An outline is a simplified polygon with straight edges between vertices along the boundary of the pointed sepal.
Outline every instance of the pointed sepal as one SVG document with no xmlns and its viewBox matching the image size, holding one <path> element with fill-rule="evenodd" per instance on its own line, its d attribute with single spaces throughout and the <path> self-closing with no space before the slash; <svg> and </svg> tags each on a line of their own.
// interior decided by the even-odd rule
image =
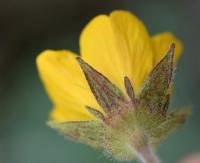
<svg viewBox="0 0 200 163">
<path fill-rule="evenodd" d="M 106 117 L 105 117 L 103 113 L 102 113 L 96 109 L 93 108 L 89 106 L 86 106 L 86 108 L 89 112 L 91 114 L 97 118 L 101 120 L 105 120 Z"/>
<path fill-rule="evenodd" d="M 98 121 L 77 121 L 61 122 L 51 121 L 47 123 L 50 127 L 57 130 L 61 133 L 67 138 L 78 142 L 86 144 L 95 148 L 101 148 L 104 143 L 104 139 L 103 139 L 105 134 L 104 131 L 104 127 L 102 123 Z"/>
<path fill-rule="evenodd" d="M 124 83 L 126 91 L 129 97 L 130 98 L 133 105 L 135 107 L 136 102 L 134 90 L 132 86 L 131 82 L 127 76 L 125 76 L 124 79 Z"/>
<path fill-rule="evenodd" d="M 85 75 L 87 81 L 89 85 L 92 92 L 100 106 L 103 108 L 106 113 L 110 114 L 116 110 L 122 107 L 125 101 L 125 98 L 122 93 L 112 82 L 107 79 L 104 75 L 97 71 L 85 62 L 80 58 L 78 56 L 77 60 L 79 64 Z"/>
<path fill-rule="evenodd" d="M 191 113 L 191 109 L 189 108 L 185 108 L 187 109 L 183 109 L 169 113 L 166 117 L 165 120 L 160 123 L 158 123 L 158 125 L 150 130 L 149 133 L 154 141 L 153 144 L 156 146 L 160 144 L 168 135 L 178 128 L 184 124 L 188 117 Z"/>
<path fill-rule="evenodd" d="M 176 45 L 172 44 L 169 49 L 166 56 L 156 65 L 149 75 L 147 79 L 144 83 L 142 88 L 137 98 L 138 99 L 138 103 L 137 107 L 140 108 L 144 108 L 148 109 L 152 112 L 154 112 L 165 115 L 167 109 L 165 108 L 163 111 L 163 106 L 165 105 L 166 101 L 166 96 L 168 92 L 168 90 L 172 81 L 173 69 L 173 62 L 174 50 L 175 46 Z"/>
</svg>

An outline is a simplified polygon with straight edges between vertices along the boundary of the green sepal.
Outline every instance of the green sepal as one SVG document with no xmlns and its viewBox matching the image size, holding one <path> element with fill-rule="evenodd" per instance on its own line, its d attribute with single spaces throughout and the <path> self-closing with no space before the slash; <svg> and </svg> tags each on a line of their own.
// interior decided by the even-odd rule
<svg viewBox="0 0 200 163">
<path fill-rule="evenodd" d="M 167 113 L 165 117 L 161 115 L 155 114 L 153 114 L 149 112 L 145 109 L 137 109 L 131 117 L 129 117 L 129 122 L 128 122 L 130 125 L 130 119 L 134 120 L 135 123 L 134 123 L 132 127 L 133 128 L 134 128 L 133 126 L 134 126 L 145 133 L 144 134 L 148 137 L 148 140 L 153 147 L 157 147 L 166 137 L 176 129 L 182 125 L 183 125 L 186 120 L 190 114 L 191 113 L 191 109 L 183 109 L 169 113 Z"/>
<path fill-rule="evenodd" d="M 124 85 L 127 93 L 131 100 L 133 107 L 135 107 L 136 102 L 134 90 L 131 83 L 130 79 L 126 76 L 124 78 Z"/>
<path fill-rule="evenodd" d="M 92 92 L 100 106 L 101 106 L 108 115 L 115 111 L 116 110 L 122 107 L 124 102 L 125 102 L 125 98 L 121 91 L 110 81 L 102 74 L 93 68 L 85 62 L 80 58 L 78 56 L 77 60 L 79 64 L 85 75 L 87 81 L 89 85 Z"/>
<path fill-rule="evenodd" d="M 138 101 L 137 107 L 141 108 L 145 108 L 151 110 L 149 111 L 154 112 L 165 115 L 166 111 L 166 107 L 163 111 L 163 107 L 165 104 L 166 100 L 166 96 L 168 92 L 168 90 L 172 81 L 173 69 L 173 62 L 174 50 L 175 46 L 173 43 L 170 47 L 169 51 L 168 51 L 166 56 L 157 64 L 151 72 L 148 77 L 145 81 L 140 92 L 137 97 Z"/>
<path fill-rule="evenodd" d="M 156 148 L 170 133 L 171 133 L 178 128 L 184 124 L 188 117 L 191 113 L 191 109 L 189 108 L 185 108 L 187 109 L 183 109 L 169 113 L 164 120 L 164 121 L 159 124 L 155 127 L 149 130 L 149 134 L 153 142 L 152 142 Z"/>
<path fill-rule="evenodd" d="M 102 146 L 104 143 L 104 137 L 105 135 L 104 130 L 104 126 L 100 121 L 94 120 L 92 121 L 75 121 L 63 122 L 49 121 L 48 124 L 50 127 L 57 130 L 61 133 L 67 138 L 77 142 L 86 144 L 95 148 L 102 148 Z"/>
<path fill-rule="evenodd" d="M 101 120 L 104 120 L 106 118 L 103 113 L 102 113 L 96 109 L 93 108 L 89 106 L 86 106 L 86 108 L 89 112 L 90 113 L 97 118 Z"/>
</svg>

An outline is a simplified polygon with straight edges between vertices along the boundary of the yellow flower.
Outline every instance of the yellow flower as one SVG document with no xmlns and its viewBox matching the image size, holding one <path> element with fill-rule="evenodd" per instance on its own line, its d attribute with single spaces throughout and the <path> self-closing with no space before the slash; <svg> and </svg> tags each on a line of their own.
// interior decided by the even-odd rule
<svg viewBox="0 0 200 163">
<path fill-rule="evenodd" d="M 131 82 L 137 95 L 138 92 L 144 80 L 152 69 L 166 54 L 170 44 L 175 42 L 176 48 L 174 60 L 178 59 L 182 50 L 182 43 L 169 32 L 162 33 L 151 37 L 144 25 L 137 17 L 126 11 L 113 11 L 109 16 L 105 15 L 100 15 L 94 18 L 84 29 L 80 37 L 80 50 L 81 58 L 94 68 L 105 76 L 121 90 L 125 95 L 126 93 L 124 86 L 124 77 L 127 76 Z M 60 122 L 69 121 L 78 121 L 93 120 L 94 116 L 89 113 L 85 108 L 85 106 L 90 106 L 103 112 L 102 108 L 100 107 L 91 91 L 83 73 L 76 59 L 77 55 L 70 51 L 66 50 L 56 51 L 50 50 L 46 50 L 39 55 L 37 59 L 37 64 L 40 76 L 43 81 L 49 96 L 53 102 L 54 107 L 51 116 L 52 119 Z"/>
<path fill-rule="evenodd" d="M 182 50 L 181 42 L 168 32 L 163 33 L 150 37 L 144 25 L 137 17 L 126 11 L 114 11 L 109 16 L 101 15 L 94 18 L 86 27 L 81 34 L 80 41 L 81 57 L 70 51 L 65 50 L 59 51 L 48 50 L 41 53 L 37 59 L 37 63 L 40 75 L 47 90 L 49 96 L 53 102 L 54 106 L 48 125 L 62 133 L 67 137 L 75 141 L 86 144 L 97 149 L 102 149 L 109 155 L 118 160 L 131 160 L 136 157 L 145 162 L 150 162 L 159 163 L 159 160 L 153 152 L 153 151 L 166 137 L 169 134 L 184 123 L 190 112 L 188 109 L 172 112 L 168 111 L 170 100 L 174 62 L 176 62 Z M 174 51 L 176 44 L 176 51 Z"/>
</svg>

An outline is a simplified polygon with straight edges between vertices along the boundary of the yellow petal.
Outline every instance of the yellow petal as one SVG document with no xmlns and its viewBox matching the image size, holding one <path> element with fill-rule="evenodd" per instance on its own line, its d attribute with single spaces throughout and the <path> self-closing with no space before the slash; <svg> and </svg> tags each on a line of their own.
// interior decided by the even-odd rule
<svg viewBox="0 0 200 163">
<path fill-rule="evenodd" d="M 60 122 L 71 121 L 81 121 L 94 119 L 89 115 L 89 117 L 87 113 L 86 115 L 85 112 L 81 112 L 76 109 L 76 110 L 71 107 L 68 107 L 68 109 L 63 108 L 63 106 L 59 107 L 60 106 L 55 106 L 51 112 L 50 114 L 50 118 L 54 120 L 56 120 Z M 80 108 L 82 107 L 80 106 L 79 106 Z"/>
<path fill-rule="evenodd" d="M 115 84 L 123 91 L 125 92 L 123 80 L 124 80 L 124 76 L 128 76 L 132 82 L 134 88 L 137 92 L 145 78 L 152 68 L 153 60 L 153 54 L 151 46 L 151 41 L 149 37 L 148 33 L 145 27 L 141 21 L 136 17 L 130 13 L 126 11 L 115 11 L 110 14 L 110 16 L 102 15 L 95 17 L 86 27 L 83 31 L 81 35 L 80 42 L 81 54 L 84 60 L 90 64 L 99 71 L 103 74 Z"/>
<path fill-rule="evenodd" d="M 168 50 L 171 43 L 175 43 L 176 49 L 175 47 L 175 52 L 174 61 L 176 62 L 180 56 L 181 53 L 183 48 L 181 41 L 175 37 L 172 33 L 168 32 L 166 32 L 164 33 L 158 34 L 152 37 L 152 42 L 154 50 L 155 55 L 154 58 L 154 65 L 156 65 L 166 54 Z"/>
<path fill-rule="evenodd" d="M 55 51 L 47 50 L 40 54 L 37 60 L 37 64 L 39 71 L 40 76 L 43 81 L 46 88 L 49 96 L 53 102 L 55 108 L 52 114 L 53 118 L 59 121 L 76 120 L 86 120 L 94 118 L 88 112 L 85 108 L 86 105 L 93 107 L 98 109 L 98 105 L 92 93 L 91 92 L 83 73 L 78 64 L 76 60 L 76 55 L 69 51 Z"/>
</svg>

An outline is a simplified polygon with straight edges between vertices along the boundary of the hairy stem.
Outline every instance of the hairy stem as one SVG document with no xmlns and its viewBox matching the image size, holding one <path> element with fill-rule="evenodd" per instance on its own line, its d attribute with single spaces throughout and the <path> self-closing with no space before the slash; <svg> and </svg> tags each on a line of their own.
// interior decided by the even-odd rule
<svg viewBox="0 0 200 163">
<path fill-rule="evenodd" d="M 154 152 L 151 145 L 150 144 L 147 137 L 146 136 L 146 135 L 138 130 L 135 133 L 133 138 L 134 138 L 132 142 L 133 147 L 137 155 L 139 160 L 143 163 L 160 163 L 160 160 L 159 159 Z"/>
<path fill-rule="evenodd" d="M 139 159 L 142 163 L 160 163 L 159 159 L 158 158 L 153 151 L 150 145 L 146 146 L 146 148 L 143 148 L 139 150 L 136 149 L 137 154 Z"/>
</svg>

